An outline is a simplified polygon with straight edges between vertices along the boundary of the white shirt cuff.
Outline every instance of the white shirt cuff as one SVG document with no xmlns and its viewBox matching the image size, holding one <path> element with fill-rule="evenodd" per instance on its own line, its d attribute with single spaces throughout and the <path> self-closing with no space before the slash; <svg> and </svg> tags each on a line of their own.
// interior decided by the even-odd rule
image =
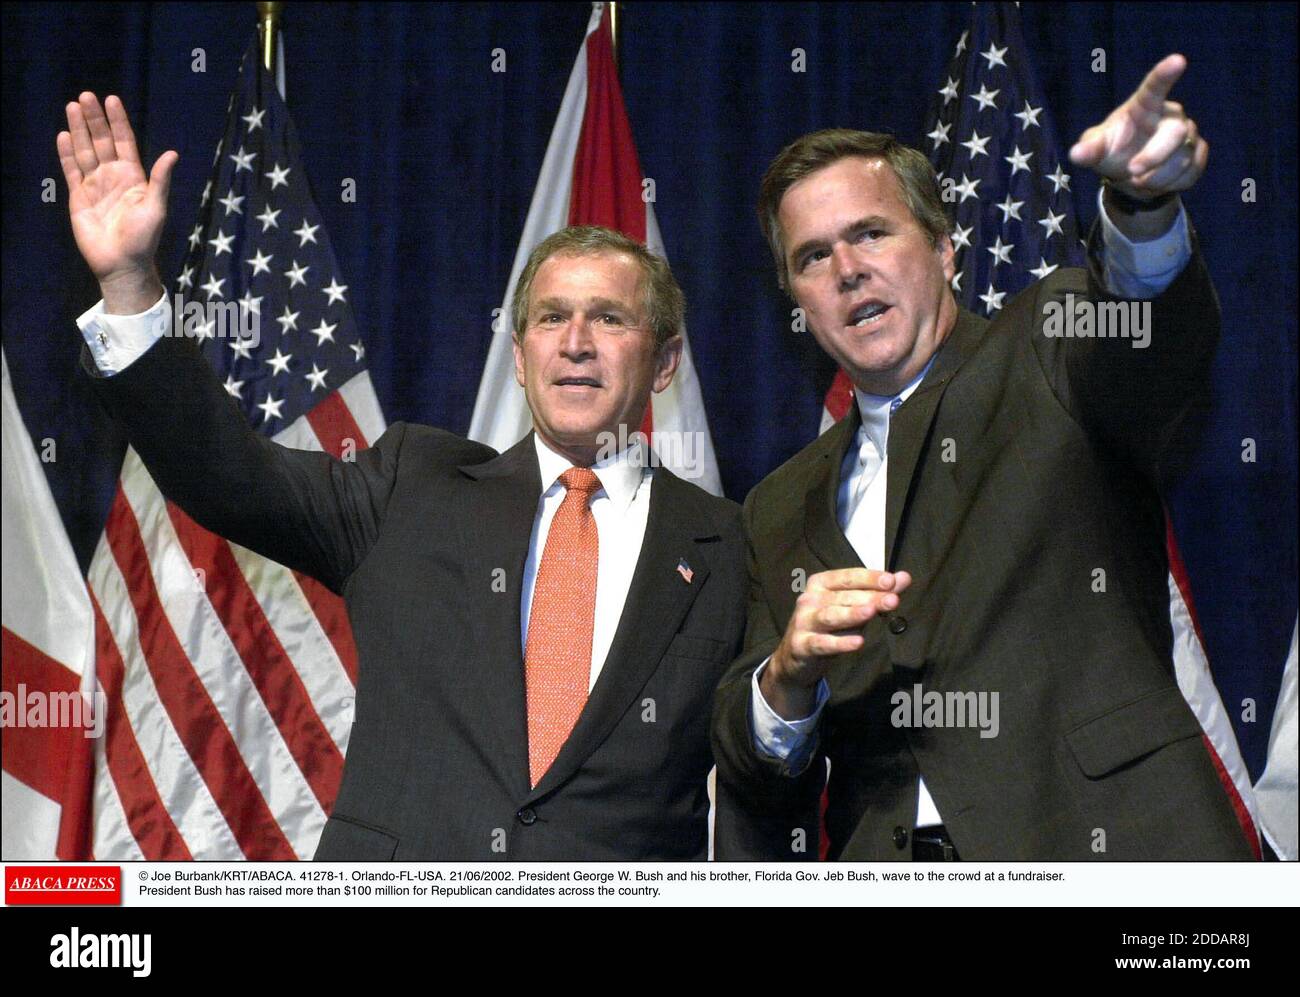
<svg viewBox="0 0 1300 997">
<path fill-rule="evenodd" d="M 1168 232 L 1152 240 L 1135 242 L 1128 239 L 1109 218 L 1104 206 L 1102 186 L 1098 193 L 1098 208 L 1101 220 L 1104 249 L 1104 266 L 1108 290 L 1116 296 L 1133 299 L 1147 299 L 1159 296 L 1171 284 L 1187 265 L 1192 255 L 1190 236 L 1185 207 L 1181 203 L 1174 224 Z"/>
<path fill-rule="evenodd" d="M 165 291 L 156 304 L 146 311 L 133 315 L 110 315 L 105 313 L 102 299 L 78 317 L 77 322 L 98 369 L 106 375 L 118 374 L 142 355 L 158 340 L 169 334 L 172 316 Z"/>
<path fill-rule="evenodd" d="M 808 717 L 788 722 L 773 711 L 762 695 L 759 684 L 762 672 L 770 661 L 769 657 L 754 672 L 751 685 L 751 709 L 752 735 L 756 750 L 762 754 L 785 761 L 788 774 L 796 777 L 807 767 L 816 745 L 816 730 L 822 711 L 830 697 L 829 685 L 824 678 L 817 684 L 814 710 Z"/>
</svg>

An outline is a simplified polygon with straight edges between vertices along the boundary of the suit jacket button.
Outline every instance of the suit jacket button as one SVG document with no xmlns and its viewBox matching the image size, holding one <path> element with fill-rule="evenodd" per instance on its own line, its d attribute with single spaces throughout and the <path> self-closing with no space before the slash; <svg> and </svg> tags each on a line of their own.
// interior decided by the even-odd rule
<svg viewBox="0 0 1300 997">
<path fill-rule="evenodd" d="M 907 846 L 909 835 L 907 830 L 901 826 L 896 826 L 893 831 L 893 841 L 897 849 L 902 850 Z"/>
<path fill-rule="evenodd" d="M 530 807 L 526 807 L 519 810 L 516 815 L 519 822 L 525 826 L 532 826 L 538 819 L 536 812 Z"/>
<path fill-rule="evenodd" d="M 908 626 L 906 619 L 900 616 L 891 616 L 888 623 L 888 628 L 891 634 L 900 635 L 906 631 Z"/>
</svg>

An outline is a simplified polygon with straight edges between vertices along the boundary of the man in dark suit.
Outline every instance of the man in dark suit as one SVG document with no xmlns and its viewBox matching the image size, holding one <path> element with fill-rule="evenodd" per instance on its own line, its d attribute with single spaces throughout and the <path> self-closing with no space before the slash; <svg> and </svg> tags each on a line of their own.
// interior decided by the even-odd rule
<svg viewBox="0 0 1300 997">
<path fill-rule="evenodd" d="M 57 137 L 77 244 L 100 283 L 104 302 L 82 316 L 83 365 L 165 495 L 208 529 L 322 581 L 346 599 L 360 658 L 355 717 L 340 791 L 315 855 L 320 859 L 376 860 L 701 859 L 708 849 L 709 702 L 725 665 L 739 652 L 745 609 L 740 509 L 657 466 L 636 433 L 652 393 L 666 389 L 680 361 L 683 297 L 665 262 L 632 240 L 602 228 L 565 229 L 537 246 L 520 278 L 514 306 L 516 375 L 526 394 L 537 430 L 503 454 L 437 429 L 397 423 L 353 462 L 282 447 L 253 432 L 191 340 L 169 334 L 170 308 L 153 265 L 176 153 L 165 152 L 146 181 L 121 101 L 84 94 L 67 108 L 70 129 Z"/>
<path fill-rule="evenodd" d="M 1166 100 L 1186 61 L 1172 55 L 1156 66 L 1133 96 L 1075 145 L 1071 158 L 1105 177 L 1103 216 L 1090 241 L 1091 269 L 1053 272 L 986 321 L 957 307 L 951 289 L 954 251 L 933 171 L 924 156 L 883 135 L 832 130 L 803 137 L 779 154 L 765 177 L 759 208 L 784 286 L 804 310 L 815 338 L 855 382 L 856 405 L 842 421 L 761 483 L 745 503 L 752 587 L 746 648 L 719 688 L 713 727 L 719 791 L 718 858 L 815 856 L 819 794 L 830 762 L 825 823 L 831 857 L 847 859 L 1226 859 L 1252 856 L 1173 673 L 1162 508 L 1157 490 L 1190 404 L 1205 393 L 1220 322 L 1217 301 L 1178 197 L 1204 170 L 1209 149 L 1180 105 Z M 1088 338 L 1062 336 L 1064 308 L 1139 321 L 1149 304 L 1150 326 Z"/>
</svg>

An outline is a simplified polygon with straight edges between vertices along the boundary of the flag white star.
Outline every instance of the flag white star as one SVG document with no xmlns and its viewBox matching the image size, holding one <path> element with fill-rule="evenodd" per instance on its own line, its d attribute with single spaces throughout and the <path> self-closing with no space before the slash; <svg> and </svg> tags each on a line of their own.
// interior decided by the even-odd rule
<svg viewBox="0 0 1300 997">
<path fill-rule="evenodd" d="M 240 390 L 245 382 L 241 380 L 233 380 L 233 374 L 229 374 L 226 379 L 224 386 L 228 393 L 234 397 L 242 400 L 242 394 Z"/>
<path fill-rule="evenodd" d="M 294 234 L 300 237 L 300 248 L 304 246 L 308 242 L 316 243 L 315 232 L 319 229 L 319 225 L 313 226 L 309 226 L 305 217 L 299 229 L 294 230 Z"/>
<path fill-rule="evenodd" d="M 327 341 L 333 342 L 333 331 L 337 328 L 337 324 L 327 324 L 323 317 L 317 329 L 307 330 L 318 337 L 318 346 L 322 346 Z"/>
<path fill-rule="evenodd" d="M 201 206 L 206 206 L 210 198 L 213 184 L 212 180 L 209 179 L 205 185 L 201 199 Z"/>
<path fill-rule="evenodd" d="M 228 236 L 219 230 L 217 237 L 213 240 L 209 240 L 209 245 L 215 246 L 215 256 L 218 257 L 224 252 L 231 253 L 231 244 L 234 238 L 233 234 Z"/>
<path fill-rule="evenodd" d="M 970 95 L 971 99 L 975 100 L 980 105 L 979 110 L 982 110 L 991 107 L 996 110 L 996 105 L 995 98 L 1001 90 L 988 91 L 985 85 L 981 84 L 980 93 Z"/>
<path fill-rule="evenodd" d="M 195 248 L 201 243 L 202 225 L 197 223 L 192 232 L 188 238 L 188 242 L 192 250 Z"/>
<path fill-rule="evenodd" d="M 1025 201 L 1013 201 L 1012 196 L 1009 192 L 1007 198 L 1001 203 L 994 206 L 1003 213 L 1003 220 L 1004 224 L 1012 218 L 1021 221 L 1020 210 Z"/>
<path fill-rule="evenodd" d="M 958 98 L 958 82 L 951 78 L 947 78 L 945 87 L 940 89 L 938 93 L 944 97 L 944 107 L 952 100 Z"/>
<path fill-rule="evenodd" d="M 969 34 L 969 30 L 965 30 L 960 38 L 953 56 L 959 55 L 965 50 L 967 41 Z"/>
<path fill-rule="evenodd" d="M 1046 218 L 1038 220 L 1038 224 L 1042 225 L 1045 230 L 1044 239 L 1049 238 L 1052 233 L 1063 234 L 1061 223 L 1066 217 L 1065 213 L 1057 214 L 1053 214 L 1049 207 Z"/>
<path fill-rule="evenodd" d="M 263 118 L 267 110 L 254 108 L 248 115 L 242 116 L 241 120 L 245 121 L 248 125 L 248 130 L 250 134 L 255 130 L 263 125 Z"/>
<path fill-rule="evenodd" d="M 231 338 L 228 344 L 237 357 L 244 359 L 251 359 L 251 352 L 253 345 L 251 338 L 247 338 L 240 336 L 236 336 Z"/>
<path fill-rule="evenodd" d="M 207 282 L 199 286 L 206 294 L 208 298 L 223 297 L 222 286 L 225 282 L 225 278 L 217 279 L 213 273 Z"/>
<path fill-rule="evenodd" d="M 273 418 L 283 418 L 280 410 L 284 403 L 283 399 L 275 400 L 269 392 L 264 403 L 259 403 L 256 407 L 264 412 L 264 421 L 268 422 Z"/>
<path fill-rule="evenodd" d="M 961 271 L 956 271 L 952 280 L 951 285 L 954 292 L 960 292 L 961 288 L 961 280 L 963 275 Z"/>
<path fill-rule="evenodd" d="M 254 152 L 246 152 L 241 144 L 237 153 L 229 156 L 230 159 L 235 162 L 235 170 L 236 174 L 242 169 L 246 169 L 252 173 L 252 160 L 258 155 Z"/>
<path fill-rule="evenodd" d="M 328 369 L 321 370 L 317 368 L 317 364 L 313 362 L 311 371 L 304 375 L 311 384 L 311 391 L 325 387 L 325 377 L 328 373 Z"/>
<path fill-rule="evenodd" d="M 208 320 L 197 325 L 192 330 L 195 337 L 201 339 L 206 339 L 215 338 L 215 319 L 209 318 Z"/>
<path fill-rule="evenodd" d="M 344 293 L 347 289 L 347 285 L 339 285 L 334 277 L 332 277 L 329 286 L 322 288 L 322 292 L 328 296 L 329 300 L 327 306 L 336 302 L 341 302 L 346 303 L 346 299 Z"/>
<path fill-rule="evenodd" d="M 1058 265 L 1051 265 L 1047 264 L 1045 258 L 1040 257 L 1040 266 L 1029 270 L 1036 278 L 1041 280 L 1058 268 Z"/>
<path fill-rule="evenodd" d="M 283 335 L 290 331 L 297 331 L 296 323 L 300 313 L 296 311 L 291 312 L 288 305 L 286 303 L 282 315 L 276 318 L 275 321 L 281 324 L 281 334 Z"/>
<path fill-rule="evenodd" d="M 222 204 L 225 208 L 227 217 L 233 213 L 243 214 L 241 206 L 245 196 L 235 196 L 232 189 L 225 198 L 218 199 L 218 203 Z"/>
<path fill-rule="evenodd" d="M 952 126 L 952 123 L 946 124 L 937 121 L 935 130 L 925 136 L 934 141 L 934 150 L 938 149 L 940 145 L 950 141 L 948 134 Z"/>
<path fill-rule="evenodd" d="M 1008 49 L 1005 46 L 999 50 L 994 43 L 990 41 L 990 49 L 986 52 L 980 53 L 980 57 L 985 58 L 988 62 L 987 70 L 991 70 L 996 65 L 1008 66 L 1003 58 Z"/>
<path fill-rule="evenodd" d="M 295 259 L 290 270 L 285 271 L 285 275 L 290 279 L 290 288 L 300 284 L 305 285 L 305 275 L 311 266 L 300 266 Z"/>
<path fill-rule="evenodd" d="M 265 361 L 272 368 L 273 374 L 287 373 L 289 361 L 293 358 L 291 354 L 286 355 L 277 347 L 274 356 Z"/>
<path fill-rule="evenodd" d="M 260 306 L 263 296 L 253 297 L 249 288 L 239 300 L 240 305 L 246 310 L 255 315 L 260 315 Z"/>
<path fill-rule="evenodd" d="M 985 148 L 990 140 L 992 136 L 980 137 L 978 132 L 973 130 L 971 139 L 965 142 L 959 144 L 968 149 L 972 160 L 981 155 L 988 155 Z"/>
<path fill-rule="evenodd" d="M 1004 158 L 1011 166 L 1011 175 L 1014 176 L 1018 171 L 1023 170 L 1029 173 L 1028 161 L 1033 155 L 1033 150 L 1022 153 L 1017 145 L 1012 155 Z"/>
<path fill-rule="evenodd" d="M 288 186 L 287 177 L 291 170 L 290 168 L 281 168 L 278 163 L 268 172 L 264 175 L 272 181 L 271 191 L 273 191 L 280 185 Z"/>
<path fill-rule="evenodd" d="M 1023 130 L 1027 130 L 1030 126 L 1039 126 L 1038 116 L 1042 111 L 1042 106 L 1035 108 L 1026 100 L 1022 112 L 1017 112 L 1013 116 L 1021 120 Z"/>
<path fill-rule="evenodd" d="M 272 227 L 278 228 L 277 216 L 282 212 L 278 209 L 273 211 L 268 204 L 262 213 L 255 218 L 263 223 L 263 235 Z"/>
<path fill-rule="evenodd" d="M 993 246 L 987 247 L 987 251 L 994 257 L 993 267 L 995 267 L 1000 263 L 1010 263 L 1010 253 L 1015 244 L 1003 244 L 999 234 Z"/>
<path fill-rule="evenodd" d="M 1001 308 L 1006 292 L 995 292 L 991 281 L 985 294 L 978 296 L 980 300 L 984 302 L 987 312 L 990 314 L 994 311 Z"/>
<path fill-rule="evenodd" d="M 178 286 L 187 289 L 191 288 L 192 284 L 193 266 L 185 266 L 177 280 Z"/>
<path fill-rule="evenodd" d="M 957 224 L 951 236 L 953 243 L 955 249 L 966 248 L 970 247 L 970 235 L 973 230 L 973 225 L 964 228 Z"/>
<path fill-rule="evenodd" d="M 1053 193 L 1059 193 L 1061 189 L 1070 190 L 1069 184 L 1070 176 L 1062 171 L 1059 162 L 1053 174 L 1047 174 L 1045 178 L 1053 183 L 1054 189 Z"/>
<path fill-rule="evenodd" d="M 969 179 L 963 171 L 961 184 L 956 185 L 955 192 L 961 194 L 959 204 L 964 202 L 968 197 L 977 197 L 976 190 L 977 186 L 981 183 L 981 179 Z"/>
<path fill-rule="evenodd" d="M 273 254 L 269 255 L 263 254 L 259 248 L 255 254 L 255 258 L 250 258 L 245 261 L 252 266 L 254 270 L 250 276 L 255 276 L 259 273 L 270 273 L 269 263 L 273 258 Z"/>
<path fill-rule="evenodd" d="M 348 345 L 354 352 L 356 361 L 360 362 L 364 355 L 364 346 L 359 342 Z"/>
</svg>

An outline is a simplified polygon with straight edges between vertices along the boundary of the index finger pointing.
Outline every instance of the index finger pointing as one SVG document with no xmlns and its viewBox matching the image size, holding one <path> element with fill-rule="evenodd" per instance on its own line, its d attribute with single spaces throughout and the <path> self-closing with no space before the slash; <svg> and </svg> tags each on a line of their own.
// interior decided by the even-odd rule
<svg viewBox="0 0 1300 997">
<path fill-rule="evenodd" d="M 1144 110 L 1158 114 L 1163 111 L 1164 102 L 1170 92 L 1187 68 L 1187 59 L 1180 54 L 1175 53 L 1165 57 L 1149 71 L 1131 98 L 1140 104 Z"/>
<path fill-rule="evenodd" d="M 890 591 L 894 586 L 896 581 L 895 574 L 863 568 L 844 568 L 819 573 L 809 578 L 809 589 L 818 589 L 830 591 L 863 590 Z"/>
</svg>

